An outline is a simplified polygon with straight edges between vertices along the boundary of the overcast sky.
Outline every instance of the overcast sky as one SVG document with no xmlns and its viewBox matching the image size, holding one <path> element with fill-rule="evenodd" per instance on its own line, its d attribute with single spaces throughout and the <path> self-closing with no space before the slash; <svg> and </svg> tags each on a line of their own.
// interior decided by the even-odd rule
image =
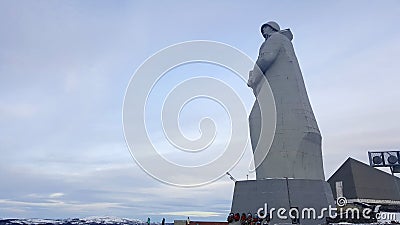
<svg viewBox="0 0 400 225">
<path fill-rule="evenodd" d="M 274 19 L 284 28 L 290 28 L 294 35 L 293 43 L 301 67 L 311 103 L 323 137 L 323 151 L 325 174 L 327 179 L 349 156 L 367 163 L 367 150 L 400 149 L 400 62 L 400 32 L 398 28 L 400 17 L 400 2 L 395 0 L 360 1 L 259 1 L 236 3 L 229 1 L 167 1 L 163 2 L 113 1 L 0 1 L 0 217 L 35 217 L 58 218 L 106 215 L 145 219 L 150 216 L 155 221 L 181 219 L 191 216 L 192 220 L 224 220 L 230 208 L 234 184 L 227 176 L 210 184 L 194 188 L 182 188 L 164 184 L 149 176 L 134 162 L 125 143 L 122 121 L 122 106 L 126 88 L 134 72 L 149 56 L 170 45 L 189 40 L 210 40 L 226 43 L 242 51 L 255 60 L 263 39 L 260 33 L 260 25 Z M 220 128 L 229 123 L 218 117 L 225 115 L 218 105 L 200 101 L 182 112 L 182 131 L 192 138 L 198 135 L 198 119 L 210 112 L 216 117 Z M 191 75 L 189 67 L 174 72 L 188 77 L 201 75 L 214 76 L 228 83 L 233 82 L 233 86 L 241 96 L 248 113 L 254 100 L 250 89 L 236 82 L 217 68 L 201 68 Z M 252 153 L 248 146 L 242 159 L 230 173 L 237 179 L 254 179 L 254 174 L 247 172 Z M 171 82 L 167 75 L 154 92 L 152 109 L 162 109 L 157 103 L 157 93 L 165 93 Z M 155 140 L 160 139 L 159 120 L 149 121 L 150 136 Z M 179 162 L 194 160 L 179 152 L 174 153 L 172 148 L 165 147 L 172 160 Z M 154 141 L 161 148 L 168 142 Z"/>
</svg>

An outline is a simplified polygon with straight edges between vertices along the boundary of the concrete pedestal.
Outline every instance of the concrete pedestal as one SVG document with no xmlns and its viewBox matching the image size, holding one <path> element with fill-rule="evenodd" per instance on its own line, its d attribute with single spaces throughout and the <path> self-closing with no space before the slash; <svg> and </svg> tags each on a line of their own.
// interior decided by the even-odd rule
<svg viewBox="0 0 400 225">
<path fill-rule="evenodd" d="M 310 225 L 325 224 L 326 218 L 328 211 L 323 212 L 321 217 L 321 210 L 326 207 L 329 211 L 329 205 L 335 206 L 331 189 L 328 183 L 322 180 L 296 179 L 267 179 L 259 180 L 239 181 L 235 183 L 234 195 L 232 203 L 231 212 L 236 213 L 256 213 L 259 208 L 264 208 L 265 202 L 269 211 L 275 208 L 271 215 L 272 216 L 270 224 L 292 224 L 292 220 L 289 216 L 289 210 L 292 208 L 298 208 L 300 219 L 300 224 Z M 287 219 L 278 218 L 278 208 L 282 208 L 287 210 L 279 215 L 287 215 Z M 310 212 L 311 216 L 309 216 L 309 210 L 311 207 L 315 212 Z M 294 210 L 291 215 L 295 215 Z M 301 216 L 303 212 L 305 216 Z M 312 219 L 315 215 L 316 219 Z"/>
</svg>

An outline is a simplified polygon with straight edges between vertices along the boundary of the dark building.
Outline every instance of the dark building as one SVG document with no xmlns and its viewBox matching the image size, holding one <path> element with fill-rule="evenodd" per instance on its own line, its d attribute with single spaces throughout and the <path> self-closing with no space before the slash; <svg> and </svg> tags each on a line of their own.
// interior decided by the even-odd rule
<svg viewBox="0 0 400 225">
<path fill-rule="evenodd" d="M 391 204 L 400 205 L 400 178 L 394 176 L 383 171 L 379 170 L 352 158 L 348 158 L 332 176 L 328 180 L 333 192 L 334 198 L 343 196 L 350 202 L 358 202 L 378 204 Z"/>
</svg>

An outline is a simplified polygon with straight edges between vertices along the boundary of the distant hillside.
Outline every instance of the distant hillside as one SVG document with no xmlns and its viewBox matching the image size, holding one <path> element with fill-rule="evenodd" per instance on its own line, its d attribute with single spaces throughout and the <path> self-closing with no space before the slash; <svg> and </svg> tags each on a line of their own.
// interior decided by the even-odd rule
<svg viewBox="0 0 400 225">
<path fill-rule="evenodd" d="M 0 219 L 0 225 L 57 225 L 79 225 L 83 224 L 88 225 L 98 225 L 102 224 L 113 225 L 146 225 L 146 223 L 136 219 L 132 219 L 113 217 L 89 217 L 85 218 L 62 219 Z M 155 225 L 160 223 L 151 223 Z"/>
</svg>

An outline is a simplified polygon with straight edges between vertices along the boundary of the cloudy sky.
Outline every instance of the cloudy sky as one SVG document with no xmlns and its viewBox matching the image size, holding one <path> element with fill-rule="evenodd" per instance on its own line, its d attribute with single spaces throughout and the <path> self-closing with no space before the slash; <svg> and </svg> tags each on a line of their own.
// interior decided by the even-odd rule
<svg viewBox="0 0 400 225">
<path fill-rule="evenodd" d="M 367 150 L 400 149 L 400 88 L 400 31 L 397 27 L 400 20 L 400 2 L 395 0 L 373 1 L 310 1 L 303 3 L 288 1 L 255 1 L 251 3 L 233 3 L 229 1 L 200 1 L 196 3 L 184 1 L 150 2 L 118 1 L 0 1 L 0 217 L 35 217 L 58 218 L 106 215 L 145 219 L 150 216 L 153 221 L 180 219 L 190 216 L 194 220 L 224 220 L 230 208 L 234 183 L 226 176 L 210 184 L 192 188 L 184 188 L 164 184 L 145 173 L 134 161 L 125 142 L 122 121 L 122 110 L 125 91 L 134 72 L 146 59 L 161 49 L 183 41 L 198 40 L 210 40 L 230 44 L 256 60 L 259 47 L 263 40 L 259 32 L 260 25 L 269 20 L 275 20 L 284 28 L 291 28 L 294 35 L 293 42 L 302 70 L 311 103 L 322 133 L 325 175 L 327 179 L 348 156 L 367 163 Z M 230 84 L 239 93 L 248 113 L 254 99 L 250 89 L 223 70 L 202 65 L 172 70 L 170 80 L 166 75 L 149 97 L 154 99 L 150 105 L 148 118 L 159 116 L 161 108 L 157 96 L 168 94 L 168 88 L 181 81 L 180 75 L 186 78 L 202 75 L 213 76 Z M 224 128 L 229 125 L 220 106 L 202 99 L 182 111 L 181 131 L 191 138 L 198 137 L 198 121 L 209 113 L 216 117 L 218 133 L 224 137 Z M 204 158 L 191 158 L 160 140 L 163 136 L 159 119 L 148 119 L 149 135 L 165 157 L 182 164 L 188 161 L 193 163 Z M 254 173 L 248 172 L 252 151 L 247 147 L 242 159 L 230 173 L 237 179 L 254 179 Z M 214 158 L 219 152 L 208 155 Z"/>
</svg>

